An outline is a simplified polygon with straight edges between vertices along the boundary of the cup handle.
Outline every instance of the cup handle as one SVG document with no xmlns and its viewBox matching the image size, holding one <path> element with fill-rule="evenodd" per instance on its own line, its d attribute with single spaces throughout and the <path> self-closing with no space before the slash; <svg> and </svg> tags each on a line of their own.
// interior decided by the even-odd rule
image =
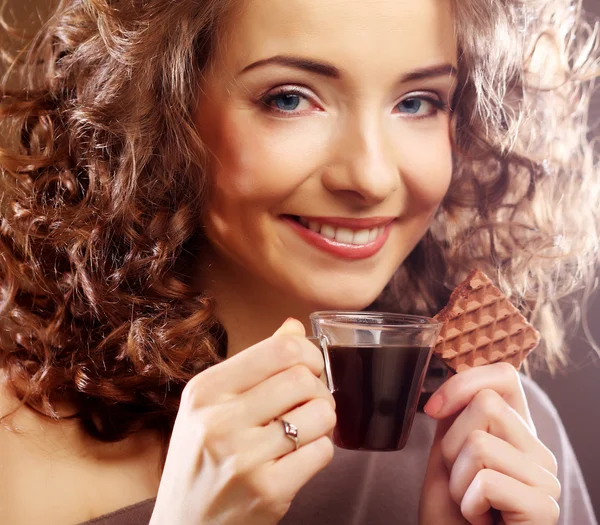
<svg viewBox="0 0 600 525">
<path fill-rule="evenodd" d="M 327 344 L 328 342 L 326 336 L 322 335 L 319 337 L 308 337 L 306 338 L 312 342 L 320 349 L 323 355 L 326 380 L 327 387 L 330 393 L 334 392 L 333 380 L 332 378 L 330 362 Z"/>
</svg>

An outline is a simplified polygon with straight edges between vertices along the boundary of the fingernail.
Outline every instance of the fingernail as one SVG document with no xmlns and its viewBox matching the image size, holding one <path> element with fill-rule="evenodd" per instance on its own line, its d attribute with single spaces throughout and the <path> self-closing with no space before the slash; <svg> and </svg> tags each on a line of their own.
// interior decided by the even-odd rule
<svg viewBox="0 0 600 525">
<path fill-rule="evenodd" d="M 433 395 L 426 404 L 423 408 L 424 412 L 431 417 L 433 417 L 440 413 L 440 412 L 444 404 L 444 402 L 441 395 Z"/>
</svg>

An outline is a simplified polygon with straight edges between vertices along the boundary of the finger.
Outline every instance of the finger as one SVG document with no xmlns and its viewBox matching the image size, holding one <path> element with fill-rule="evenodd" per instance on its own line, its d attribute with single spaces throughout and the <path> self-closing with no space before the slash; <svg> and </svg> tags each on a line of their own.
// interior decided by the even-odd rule
<svg viewBox="0 0 600 525">
<path fill-rule="evenodd" d="M 281 334 L 277 334 L 255 345 L 223 362 L 208 369 L 195 376 L 188 384 L 184 395 L 191 396 L 193 401 L 206 402 L 214 402 L 217 396 L 222 401 L 226 401 L 233 396 L 245 392 L 280 372 L 298 365 L 305 365 L 316 377 L 320 377 L 324 367 L 324 362 L 322 354 L 316 346 L 304 337 Z"/>
<path fill-rule="evenodd" d="M 292 335 L 300 337 L 304 337 L 306 334 L 304 326 L 299 320 L 292 318 L 288 318 L 282 325 L 281 327 L 277 329 L 273 335 Z"/>
<path fill-rule="evenodd" d="M 267 379 L 238 397 L 235 402 L 241 404 L 245 408 L 240 412 L 244 413 L 244 426 L 264 426 L 274 419 L 298 406 L 303 404 L 313 399 L 321 398 L 329 403 L 332 409 L 335 409 L 335 401 L 325 384 L 304 365 L 296 365 Z"/>
<path fill-rule="evenodd" d="M 477 431 L 486 432 L 508 443 L 554 475 L 557 473 L 557 463 L 553 454 L 535 435 L 531 429 L 523 419 L 496 391 L 484 389 L 477 393 L 469 405 L 459 415 L 442 440 L 441 446 L 446 466 L 451 468 L 468 439 Z"/>
<path fill-rule="evenodd" d="M 547 470 L 505 441 L 483 431 L 475 431 L 470 436 L 462 448 L 451 469 L 449 487 L 453 500 L 460 505 L 467 490 L 480 470 L 489 469 L 501 473 L 549 495 L 556 501 L 560 497 L 561 489 L 558 479 Z"/>
<path fill-rule="evenodd" d="M 492 508 L 499 510 L 506 525 L 515 525 L 523 523 L 533 523 L 542 525 L 553 525 L 557 523 L 560 512 L 557 502 L 550 496 L 517 480 L 493 470 L 486 469 L 479 472 L 467 490 L 461 504 L 461 511 L 464 517 L 473 525 L 490 525 L 490 517 L 489 512 Z"/>
<path fill-rule="evenodd" d="M 330 463 L 333 458 L 334 452 L 334 448 L 331 440 L 328 436 L 324 436 L 300 448 L 296 451 L 286 455 L 272 464 L 269 468 L 269 474 L 277 481 L 281 494 L 294 496 L 305 484 Z"/>
<path fill-rule="evenodd" d="M 486 389 L 494 390 L 503 397 L 510 406 L 515 409 L 535 432 L 535 428 L 531 417 L 518 372 L 512 365 L 505 363 L 496 363 L 490 365 L 475 367 L 450 377 L 430 398 L 424 409 L 427 414 L 437 419 L 442 419 L 465 408 L 479 391 Z"/>
<path fill-rule="evenodd" d="M 286 436 L 282 420 L 295 426 L 298 434 L 299 447 L 306 446 L 314 441 L 330 434 L 335 426 L 336 422 L 335 412 L 329 403 L 321 399 L 316 399 L 283 415 L 280 419 L 274 420 L 267 426 L 255 429 L 251 435 L 251 440 L 248 444 L 259 463 L 266 463 L 270 461 L 279 459 L 296 450 L 294 441 Z"/>
</svg>

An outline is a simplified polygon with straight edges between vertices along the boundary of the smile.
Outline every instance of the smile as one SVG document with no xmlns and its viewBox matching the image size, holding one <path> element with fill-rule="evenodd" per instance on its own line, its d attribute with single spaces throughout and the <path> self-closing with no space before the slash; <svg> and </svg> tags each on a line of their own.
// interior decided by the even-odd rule
<svg viewBox="0 0 600 525">
<path fill-rule="evenodd" d="M 350 228 L 342 227 L 337 227 L 333 225 L 319 222 L 300 217 L 297 219 L 304 227 L 326 238 L 331 239 L 343 244 L 360 245 L 366 245 L 374 241 L 379 237 L 383 235 L 385 231 L 385 227 L 381 226 L 370 229 L 366 229 L 354 230 Z"/>
<path fill-rule="evenodd" d="M 344 218 L 318 217 L 305 217 L 289 215 L 285 215 L 281 218 L 287 223 L 308 243 L 322 250 L 340 258 L 349 259 L 363 259 L 371 257 L 380 251 L 384 246 L 395 218 L 348 219 Z"/>
</svg>

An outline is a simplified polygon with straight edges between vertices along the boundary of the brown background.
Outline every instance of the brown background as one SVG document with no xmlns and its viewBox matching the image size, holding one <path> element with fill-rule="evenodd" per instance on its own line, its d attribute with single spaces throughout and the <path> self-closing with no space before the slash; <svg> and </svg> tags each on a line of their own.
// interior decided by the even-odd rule
<svg viewBox="0 0 600 525">
<path fill-rule="evenodd" d="M 548 374 L 539 373 L 534 376 L 546 391 L 556 406 L 563 420 L 580 462 L 597 514 L 600 515 L 600 412 L 598 408 L 600 404 L 600 360 L 593 352 L 590 346 L 586 341 L 582 329 L 570 335 L 571 350 L 569 367 L 552 379 Z M 8 0 L 8 8 L 23 19 L 35 20 L 35 10 L 44 10 L 49 4 L 48 0 Z M 588 318 L 595 340 L 600 342 L 600 294 L 596 294 L 596 298 L 588 314 Z M 584 4 L 587 8 L 591 17 L 600 17 L 600 0 L 584 0 Z M 600 94 L 594 96 L 594 108 L 591 123 L 600 123 Z M 593 124 L 592 131 L 594 135 L 598 134 L 599 128 Z M 32 29 L 34 21 L 28 25 Z"/>
</svg>

